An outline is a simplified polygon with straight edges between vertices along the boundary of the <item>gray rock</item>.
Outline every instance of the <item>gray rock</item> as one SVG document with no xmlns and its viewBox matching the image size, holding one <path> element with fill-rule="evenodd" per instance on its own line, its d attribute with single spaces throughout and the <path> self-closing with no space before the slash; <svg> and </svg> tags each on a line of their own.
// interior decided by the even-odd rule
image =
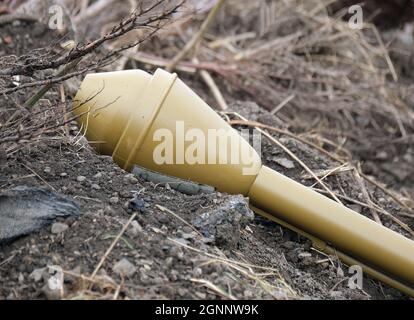
<svg viewBox="0 0 414 320">
<path fill-rule="evenodd" d="M 21 273 L 19 273 L 18 280 L 19 284 L 22 284 L 24 281 L 24 275 Z"/>
<path fill-rule="evenodd" d="M 98 179 L 102 177 L 104 175 L 100 172 L 96 174 L 93 176 L 93 178 Z"/>
<path fill-rule="evenodd" d="M 197 235 L 194 231 L 193 232 L 187 233 L 182 233 L 182 238 L 186 240 L 195 238 Z"/>
<path fill-rule="evenodd" d="M 45 272 L 45 268 L 37 268 L 36 270 L 35 268 L 29 276 L 29 280 L 30 279 L 36 282 L 40 282 L 43 278 L 43 273 Z"/>
<path fill-rule="evenodd" d="M 361 213 L 362 211 L 362 207 L 360 205 L 356 204 L 352 204 L 352 205 L 347 206 L 352 210 L 358 213 Z"/>
<path fill-rule="evenodd" d="M 295 168 L 294 162 L 286 158 L 275 158 L 272 160 L 281 166 L 287 169 L 291 169 Z"/>
<path fill-rule="evenodd" d="M 254 214 L 249 208 L 246 199 L 240 195 L 236 195 L 227 197 L 223 203 L 198 215 L 192 222 L 195 227 L 199 229 L 206 238 L 212 240 L 217 246 L 231 248 L 236 246 L 240 239 L 240 231 L 243 228 L 254 219 Z"/>
<path fill-rule="evenodd" d="M 138 181 L 138 179 L 132 174 L 128 174 L 124 176 L 124 182 L 132 184 L 136 184 Z"/>
<path fill-rule="evenodd" d="M 111 197 L 109 200 L 110 203 L 113 204 L 117 204 L 119 201 L 119 197 Z"/>
<path fill-rule="evenodd" d="M 124 276 L 130 277 L 131 276 L 135 273 L 137 269 L 136 268 L 130 261 L 125 258 L 124 258 L 119 261 L 113 266 L 113 270 L 114 272 Z"/>
<path fill-rule="evenodd" d="M 298 258 L 302 259 L 307 258 L 312 256 L 312 254 L 308 252 L 303 252 L 298 254 Z"/>
<path fill-rule="evenodd" d="M 136 221 L 135 220 L 131 222 L 130 227 L 128 231 L 131 235 L 136 236 L 140 234 L 143 230 L 142 226 Z"/>
<path fill-rule="evenodd" d="M 63 298 L 64 292 L 64 288 L 60 289 L 56 287 L 57 281 L 56 282 L 54 277 L 51 281 L 52 277 L 50 282 L 49 280 L 42 288 L 42 292 L 46 297 L 49 300 L 59 300 Z"/>
<path fill-rule="evenodd" d="M 42 287 L 42 291 L 48 300 L 55 300 L 62 299 L 65 293 L 64 280 L 64 275 L 61 267 L 57 266 L 48 266 L 47 271 L 49 277 L 48 279 L 44 278 L 46 284 Z M 42 274 L 45 276 L 45 273 Z"/>
<path fill-rule="evenodd" d="M 97 184 L 93 184 L 92 183 L 91 188 L 95 190 L 99 190 L 102 188 Z"/>
<path fill-rule="evenodd" d="M 189 244 L 189 243 L 186 239 L 182 238 L 173 238 L 173 240 L 185 246 Z"/>
<path fill-rule="evenodd" d="M 343 269 L 340 267 L 338 267 L 337 270 L 337 276 L 342 277 L 346 276 L 345 275 Z"/>
<path fill-rule="evenodd" d="M 86 177 L 84 176 L 79 176 L 75 179 L 79 182 L 84 182 L 86 179 Z"/>
<path fill-rule="evenodd" d="M 66 224 L 57 222 L 58 223 L 53 223 L 51 228 L 51 232 L 54 234 L 59 234 L 64 232 L 70 227 Z"/>
<path fill-rule="evenodd" d="M 332 298 L 336 299 L 341 298 L 343 297 L 343 293 L 340 291 L 330 291 L 329 294 Z"/>
<path fill-rule="evenodd" d="M 115 214 L 115 210 L 110 206 L 106 206 L 104 210 L 104 213 L 108 215 L 113 215 Z"/>
</svg>

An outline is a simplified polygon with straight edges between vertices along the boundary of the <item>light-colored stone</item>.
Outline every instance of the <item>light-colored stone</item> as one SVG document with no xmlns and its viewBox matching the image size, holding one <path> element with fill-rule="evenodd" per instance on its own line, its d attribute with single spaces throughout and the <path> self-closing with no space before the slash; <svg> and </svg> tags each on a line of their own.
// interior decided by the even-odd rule
<svg viewBox="0 0 414 320">
<path fill-rule="evenodd" d="M 45 272 L 45 268 L 37 268 L 36 270 L 35 268 L 29 276 L 29 280 L 30 279 L 36 282 L 40 282 L 43 278 L 43 273 Z"/>
<path fill-rule="evenodd" d="M 51 232 L 54 234 L 59 234 L 64 232 L 70 227 L 66 224 L 57 222 L 58 223 L 53 223 L 51 228 Z"/>
<path fill-rule="evenodd" d="M 298 254 L 298 258 L 302 259 L 307 258 L 312 256 L 312 254 L 308 252 L 303 252 Z"/>
<path fill-rule="evenodd" d="M 95 179 L 98 179 L 102 177 L 104 175 L 100 172 L 96 174 L 93 176 Z"/>
<path fill-rule="evenodd" d="M 135 220 L 131 222 L 129 230 L 130 231 L 128 232 L 134 236 L 136 236 L 142 232 L 143 230 L 142 226 L 136 221 Z"/>
<path fill-rule="evenodd" d="M 274 158 L 273 160 L 278 164 L 283 167 L 287 169 L 291 169 L 295 168 L 294 162 L 286 158 Z"/>
<path fill-rule="evenodd" d="M 86 177 L 84 176 L 79 176 L 75 179 L 79 182 L 84 182 L 86 179 Z"/>
<path fill-rule="evenodd" d="M 102 188 L 97 184 L 93 184 L 92 183 L 91 188 L 95 190 L 99 190 Z"/>
<path fill-rule="evenodd" d="M 46 284 L 43 286 L 42 291 L 44 293 L 48 300 L 54 300 L 61 299 L 63 298 L 65 294 L 64 279 L 64 274 L 62 268 L 59 266 L 50 266 L 46 269 L 48 269 L 48 273 L 50 276 L 47 280 L 45 279 Z"/>
<path fill-rule="evenodd" d="M 113 204 L 117 204 L 119 201 L 119 197 L 111 197 L 109 200 L 110 203 Z"/>
<path fill-rule="evenodd" d="M 106 206 L 104 210 L 104 213 L 108 215 L 113 215 L 115 214 L 115 210 L 110 206 Z"/>
<path fill-rule="evenodd" d="M 136 271 L 137 270 L 135 266 L 128 260 L 125 258 L 124 258 L 119 261 L 113 266 L 113 271 L 121 275 L 129 277 L 133 275 Z"/>
<path fill-rule="evenodd" d="M 124 181 L 131 184 L 135 184 L 139 181 L 138 180 L 133 174 L 128 174 L 124 176 Z"/>
</svg>

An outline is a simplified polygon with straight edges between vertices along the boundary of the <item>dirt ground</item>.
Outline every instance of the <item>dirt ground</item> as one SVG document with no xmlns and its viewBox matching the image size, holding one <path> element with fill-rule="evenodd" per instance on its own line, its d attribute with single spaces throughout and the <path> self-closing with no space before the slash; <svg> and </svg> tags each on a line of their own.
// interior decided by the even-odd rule
<svg viewBox="0 0 414 320">
<path fill-rule="evenodd" d="M 195 299 L 408 299 L 405 295 L 366 276 L 363 290 L 348 288 L 348 269 L 335 256 L 325 256 L 312 247 L 311 242 L 274 223 L 253 215 L 247 205 L 249 201 L 240 196 L 217 193 L 190 196 L 171 189 L 168 185 L 158 185 L 138 179 L 118 167 L 110 157 L 97 155 L 84 140 L 79 138 L 78 129 L 75 123 L 69 123 L 70 135 L 61 130 L 48 140 L 9 152 L 7 157 L 0 158 L 0 192 L 19 185 L 39 186 L 53 190 L 74 200 L 81 206 L 80 218 L 58 219 L 64 231 L 53 231 L 54 223 L 37 233 L 26 236 L 0 248 L 0 299 Z M 49 42 L 55 36 L 39 25 L 19 23 L 0 27 L 0 38 L 10 43 L 0 48 L 1 55 L 12 54 L 20 55 Z M 262 142 L 262 155 L 265 164 L 295 180 L 309 186 L 315 181 L 308 178 L 302 167 L 280 149 L 263 137 Z M 361 188 L 348 170 L 331 175 L 324 180 L 334 192 L 348 197 L 344 204 L 372 219 L 372 210 L 360 204 L 366 201 Z M 293 138 L 275 134 L 275 136 L 315 172 L 336 168 L 340 165 L 317 150 Z M 241 96 L 232 96 L 231 109 L 252 120 L 281 128 L 281 120 Z M 410 228 L 414 228 L 413 219 L 408 217 L 403 209 L 379 189 L 367 184 L 366 188 L 374 201 Z M 133 214 L 137 216 L 127 227 L 126 231 L 106 258 L 93 280 L 91 276 L 106 252 Z M 34 112 L 39 117 L 48 117 L 41 110 L 59 102 L 58 94 L 50 94 L 35 107 Z M 410 238 L 410 234 L 387 215 L 379 213 L 384 225 Z M 64 277 L 64 291 L 50 291 L 47 282 L 57 273 Z M 203 97 L 207 97 L 206 87 L 187 78 L 189 84 Z M 382 159 L 372 159 L 372 173 L 376 174 L 380 167 L 388 164 Z M 203 230 L 203 217 L 214 217 Z M 394 175 L 385 175 L 394 183 L 398 183 Z M 11 102 L 1 96 L 0 103 L 5 105 Z M 404 147 L 404 153 L 411 154 L 412 149 Z M 29 93 L 18 96 L 23 102 Z"/>
</svg>

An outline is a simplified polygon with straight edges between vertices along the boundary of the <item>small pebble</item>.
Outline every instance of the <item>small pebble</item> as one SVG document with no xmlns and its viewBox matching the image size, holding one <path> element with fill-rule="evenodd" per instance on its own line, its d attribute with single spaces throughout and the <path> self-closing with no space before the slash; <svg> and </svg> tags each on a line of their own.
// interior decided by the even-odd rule
<svg viewBox="0 0 414 320">
<path fill-rule="evenodd" d="M 142 232 L 143 230 L 142 226 L 136 221 L 132 221 L 130 226 L 129 233 L 134 236 L 136 236 Z"/>
<path fill-rule="evenodd" d="M 124 181 L 132 184 L 136 184 L 138 181 L 138 180 L 133 174 L 129 174 L 124 177 Z"/>
<path fill-rule="evenodd" d="M 62 177 L 66 177 L 68 174 L 64 172 L 59 175 Z"/>
<path fill-rule="evenodd" d="M 283 167 L 287 169 L 291 169 L 295 168 L 294 162 L 290 160 L 285 158 L 274 158 L 273 160 L 278 164 Z"/>
<path fill-rule="evenodd" d="M 102 188 L 97 184 L 93 184 L 92 183 L 91 188 L 96 190 L 100 190 Z"/>
<path fill-rule="evenodd" d="M 86 177 L 84 176 L 79 176 L 75 179 L 79 182 L 84 182 L 86 179 Z"/>
<path fill-rule="evenodd" d="M 51 231 L 54 234 L 58 234 L 62 233 L 68 229 L 70 227 L 66 224 L 57 222 L 57 223 L 52 224 Z"/>
<path fill-rule="evenodd" d="M 201 292 L 195 292 L 195 295 L 199 298 L 203 300 L 206 299 L 206 294 Z"/>
<path fill-rule="evenodd" d="M 115 214 L 115 210 L 110 206 L 106 206 L 104 210 L 104 213 L 108 215 L 113 215 Z"/>
<path fill-rule="evenodd" d="M 119 261 L 113 266 L 113 271 L 121 275 L 129 277 L 133 275 L 136 271 L 137 270 L 135 266 L 128 260 L 125 258 L 124 258 Z"/>
<path fill-rule="evenodd" d="M 37 268 L 39 269 L 35 269 L 30 273 L 29 278 L 30 279 L 36 282 L 38 282 L 42 280 L 43 278 L 43 273 L 45 272 L 45 268 Z"/>
<path fill-rule="evenodd" d="M 312 254 L 307 252 L 303 252 L 298 254 L 298 258 L 302 259 L 305 258 L 313 256 L 312 255 Z"/>
<path fill-rule="evenodd" d="M 102 177 L 104 175 L 100 172 L 94 175 L 95 180 L 96 179 L 98 179 Z"/>
<path fill-rule="evenodd" d="M 119 198 L 117 197 L 111 197 L 109 200 L 110 203 L 113 204 L 117 204 L 119 202 Z"/>
<path fill-rule="evenodd" d="M 341 298 L 343 294 L 342 293 L 341 291 L 333 291 L 329 292 L 329 295 L 333 298 Z"/>
<path fill-rule="evenodd" d="M 24 275 L 21 273 L 19 273 L 18 280 L 19 284 L 22 284 L 24 281 Z"/>
</svg>

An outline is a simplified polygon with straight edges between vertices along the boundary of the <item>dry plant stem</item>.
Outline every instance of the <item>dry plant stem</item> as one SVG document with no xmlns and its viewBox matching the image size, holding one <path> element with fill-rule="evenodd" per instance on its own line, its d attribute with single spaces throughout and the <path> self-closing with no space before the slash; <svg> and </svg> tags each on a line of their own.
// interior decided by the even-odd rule
<svg viewBox="0 0 414 320">
<path fill-rule="evenodd" d="M 68 117 L 66 105 L 66 99 L 65 92 L 63 84 L 61 84 L 60 87 L 60 93 L 62 105 L 64 121 L 64 130 L 67 136 L 69 134 Z"/>
<path fill-rule="evenodd" d="M 101 12 L 106 9 L 110 5 L 114 5 L 112 4 L 116 1 L 114 0 L 99 0 L 93 3 L 84 10 L 74 19 L 75 24 L 77 25 L 81 25 L 84 21 L 88 19 L 93 19 L 95 15 L 96 16 Z"/>
<path fill-rule="evenodd" d="M 225 0 L 217 0 L 217 2 L 210 12 L 206 19 L 203 23 L 200 29 L 194 36 L 176 56 L 175 56 L 165 69 L 170 72 L 176 67 L 177 63 L 185 57 L 194 47 L 201 39 L 211 24 L 214 20 L 221 7 Z"/>
<path fill-rule="evenodd" d="M 188 249 L 206 256 L 221 261 L 225 262 L 230 263 L 248 268 L 253 268 L 262 270 L 271 271 L 276 273 L 279 274 L 279 270 L 269 267 L 265 267 L 242 262 L 233 260 L 226 258 L 221 257 L 198 249 L 182 243 L 174 239 L 170 238 L 167 239 L 175 244 Z"/>
<path fill-rule="evenodd" d="M 200 284 L 211 290 L 217 294 L 220 295 L 225 298 L 231 300 L 238 300 L 230 293 L 228 293 L 211 282 L 207 280 L 203 279 L 197 279 L 193 278 L 189 281 Z"/>
<path fill-rule="evenodd" d="M 328 177 L 333 175 L 333 174 L 342 172 L 344 172 L 340 170 L 348 166 L 348 163 L 345 163 L 330 170 L 323 175 L 320 179 L 322 181 L 326 179 Z M 314 184 L 309 187 L 312 188 L 318 183 L 315 182 Z M 319 177 L 318 173 L 317 176 Z"/>
<path fill-rule="evenodd" d="M 179 61 L 176 66 L 175 69 L 183 72 L 194 73 L 198 70 L 204 70 L 211 71 L 219 73 L 219 71 L 224 72 L 229 72 L 236 69 L 238 67 L 235 65 L 220 65 L 216 63 L 210 62 L 204 62 L 198 63 L 186 61 Z M 163 58 L 147 53 L 141 52 L 134 54 L 126 53 L 122 53 L 129 58 L 142 63 L 162 67 L 166 67 L 170 64 L 171 60 Z"/>
<path fill-rule="evenodd" d="M 25 102 L 24 107 L 27 108 L 33 107 L 52 87 L 52 84 L 46 84 L 37 92 L 30 98 Z M 74 68 L 75 68 L 77 64 L 81 61 L 83 57 L 80 57 L 71 62 L 56 73 L 56 77 L 60 77 L 64 76 L 70 71 Z"/>
<path fill-rule="evenodd" d="M 120 232 L 113 241 L 105 253 L 102 257 L 92 274 L 90 279 L 94 279 L 98 272 L 109 255 L 123 235 L 130 224 L 136 217 L 137 215 L 138 214 L 134 213 L 123 227 Z"/>
<path fill-rule="evenodd" d="M 360 167 L 360 163 L 359 162 L 357 166 L 358 168 L 357 170 L 355 167 L 354 174 L 356 179 L 359 184 L 362 191 L 362 193 L 366 200 L 368 204 L 373 205 L 371 198 L 363 180 L 359 174 Z M 370 210 L 373 217 L 376 222 L 382 225 L 384 223 L 382 223 L 380 218 L 375 210 L 371 209 Z"/>
<path fill-rule="evenodd" d="M 285 99 L 277 106 L 271 111 L 271 115 L 272 113 L 273 115 L 280 111 L 283 107 L 285 107 L 289 102 L 295 98 L 295 95 L 293 94 L 291 95 Z"/>
<path fill-rule="evenodd" d="M 73 277 L 80 278 L 81 280 L 90 282 L 96 284 L 102 284 L 102 281 L 97 280 L 92 278 L 93 277 L 84 276 L 86 275 L 76 273 L 71 271 L 63 270 L 62 271 L 63 273 Z M 105 284 L 109 284 L 113 285 L 113 283 L 108 281 L 109 282 L 105 282 Z M 52 265 L 50 268 L 55 269 Z"/>
<path fill-rule="evenodd" d="M 309 167 L 292 152 L 284 145 L 279 141 L 268 133 L 259 128 L 255 128 L 263 134 L 271 141 L 277 145 L 283 150 L 293 159 L 301 165 L 308 173 L 312 175 L 315 180 L 330 194 L 334 200 L 341 204 L 343 203 L 339 200 L 339 199 L 317 176 Z"/>
<path fill-rule="evenodd" d="M 254 32 L 249 32 L 241 34 L 227 37 L 210 42 L 208 45 L 209 48 L 214 49 L 224 46 L 233 42 L 239 41 L 242 40 L 253 39 L 257 37 L 257 34 Z"/>
<path fill-rule="evenodd" d="M 328 156 L 334 160 L 342 164 L 346 162 L 337 156 L 332 154 L 321 147 L 309 141 L 304 139 L 299 136 L 292 133 L 288 131 L 276 128 L 259 122 L 253 121 L 236 120 L 232 120 L 228 123 L 231 125 L 246 125 L 248 126 L 261 128 L 291 137 L 295 139 L 316 149 L 322 153 Z"/>
<path fill-rule="evenodd" d="M 24 14 L 8 14 L 6 15 L 1 15 L 0 18 L 0 26 L 1 26 L 12 23 L 15 21 L 20 21 L 31 22 L 33 23 L 39 20 L 36 17 Z"/>
<path fill-rule="evenodd" d="M 31 172 L 42 181 L 42 182 L 53 190 L 56 191 L 56 189 L 46 181 L 38 174 L 31 168 L 27 165 L 23 163 L 21 163 L 25 168 Z"/>
<path fill-rule="evenodd" d="M 367 26 L 371 28 L 373 31 L 383 53 L 386 61 L 390 70 L 390 72 L 393 78 L 394 82 L 398 82 L 398 76 L 391 58 L 385 46 L 381 36 L 377 28 L 374 24 L 368 24 Z"/>
<path fill-rule="evenodd" d="M 368 176 L 362 172 L 360 170 L 359 174 L 367 181 L 373 185 L 378 188 L 383 192 L 389 196 L 397 203 L 401 206 L 409 211 L 409 212 L 414 214 L 414 210 L 402 201 L 390 191 L 386 188 L 381 185 L 373 179 Z"/>
<path fill-rule="evenodd" d="M 118 285 L 114 294 L 112 300 L 117 300 L 118 298 L 123 285 L 124 280 L 121 281 L 123 282 L 119 285 Z"/>
<path fill-rule="evenodd" d="M 292 296 L 296 296 L 295 292 L 283 279 L 280 275 L 279 271 L 275 269 L 269 267 L 265 267 L 257 265 L 254 265 L 247 263 L 230 259 L 228 259 L 219 249 L 219 255 L 215 255 L 209 253 L 179 242 L 173 239 L 169 238 L 167 239 L 171 241 L 177 245 L 181 246 L 185 248 L 203 255 L 212 259 L 205 264 L 217 263 L 218 262 L 223 264 L 242 273 L 245 276 L 256 281 L 260 282 L 259 276 L 255 273 L 254 269 L 257 269 L 266 271 L 271 275 L 275 276 L 280 284 L 284 286 L 285 291 L 289 293 Z M 241 267 L 246 269 L 247 270 L 241 269 Z"/>
<path fill-rule="evenodd" d="M 164 20 L 165 20 L 181 6 L 181 3 L 180 3 L 167 11 L 159 15 L 152 16 L 142 22 L 137 22 L 139 17 L 153 10 L 161 5 L 165 0 L 159 0 L 147 8 L 134 13 L 114 27 L 109 33 L 85 45 L 79 45 L 67 54 L 57 58 L 58 59 L 43 61 L 36 61 L 30 64 L 24 65 L 20 64 L 12 67 L 0 70 L 0 76 L 26 75 L 30 75 L 39 70 L 51 69 L 55 69 L 63 65 L 67 65 L 71 62 L 83 57 L 88 54 L 93 52 L 103 44 L 118 38 L 131 31 L 138 28 L 149 27 L 155 28 L 154 23 L 159 23 Z"/>
<path fill-rule="evenodd" d="M 174 217 L 182 222 L 187 226 L 189 227 L 200 236 L 203 237 L 203 235 L 193 226 L 184 219 L 179 216 L 167 208 L 157 204 L 156 207 L 162 211 L 162 212 L 166 212 L 170 214 Z"/>
<path fill-rule="evenodd" d="M 217 102 L 220 109 L 224 111 L 228 109 L 228 105 L 225 100 L 221 92 L 217 86 L 214 80 L 208 71 L 204 70 L 199 70 L 200 75 L 211 91 Z M 194 57 L 193 61 L 196 63 L 199 63 L 198 59 Z"/>
</svg>

